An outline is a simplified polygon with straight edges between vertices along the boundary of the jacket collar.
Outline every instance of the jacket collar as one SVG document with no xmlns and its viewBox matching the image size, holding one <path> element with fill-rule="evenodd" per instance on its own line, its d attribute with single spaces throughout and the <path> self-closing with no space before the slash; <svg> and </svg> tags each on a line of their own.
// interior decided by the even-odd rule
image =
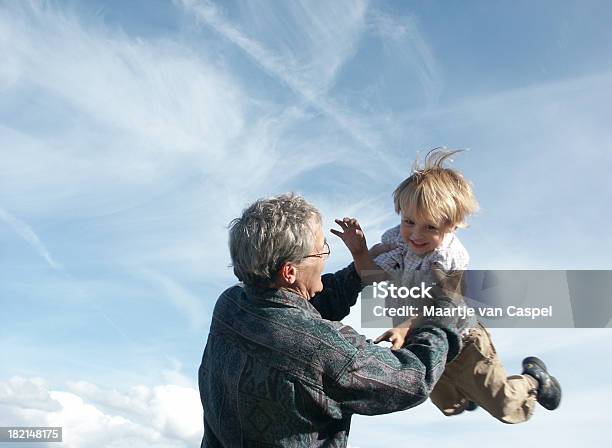
<svg viewBox="0 0 612 448">
<path fill-rule="evenodd" d="M 315 314 L 320 317 L 319 313 L 309 300 L 294 292 L 284 288 L 274 288 L 246 285 L 242 285 L 249 300 L 262 301 L 270 302 L 280 304 L 289 307 L 302 309 L 308 313 Z"/>
</svg>

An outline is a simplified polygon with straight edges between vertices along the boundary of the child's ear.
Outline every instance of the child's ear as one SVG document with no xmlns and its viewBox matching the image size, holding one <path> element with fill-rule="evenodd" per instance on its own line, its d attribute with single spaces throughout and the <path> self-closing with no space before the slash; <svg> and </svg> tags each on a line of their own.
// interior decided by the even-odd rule
<svg viewBox="0 0 612 448">
<path fill-rule="evenodd" d="M 456 231 L 458 227 L 457 225 L 449 224 L 448 224 L 445 229 L 445 233 L 455 232 Z"/>
</svg>

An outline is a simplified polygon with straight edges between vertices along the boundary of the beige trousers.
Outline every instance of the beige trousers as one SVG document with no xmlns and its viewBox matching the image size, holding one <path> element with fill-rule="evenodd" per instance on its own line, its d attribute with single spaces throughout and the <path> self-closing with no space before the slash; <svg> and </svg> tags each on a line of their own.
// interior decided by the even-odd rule
<svg viewBox="0 0 612 448">
<path fill-rule="evenodd" d="M 479 323 L 463 340 L 464 346 L 458 357 L 448 364 L 442 376 L 434 388 L 430 396 L 433 403 L 447 416 L 457 415 L 465 410 L 469 400 L 473 401 L 499 420 L 505 423 L 519 423 L 528 420 L 532 414 L 535 406 L 537 383 L 533 378 L 523 375 L 507 376 L 494 348 L 489 333 L 483 325 Z"/>
</svg>

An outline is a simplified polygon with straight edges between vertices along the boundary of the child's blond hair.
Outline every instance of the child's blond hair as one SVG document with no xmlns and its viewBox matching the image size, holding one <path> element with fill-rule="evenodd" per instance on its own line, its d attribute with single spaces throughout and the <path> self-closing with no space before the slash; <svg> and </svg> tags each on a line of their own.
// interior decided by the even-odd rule
<svg viewBox="0 0 612 448">
<path fill-rule="evenodd" d="M 458 171 L 444 167 L 444 162 L 453 155 L 463 150 L 447 150 L 443 148 L 435 148 L 428 152 L 425 158 L 424 166 L 420 168 L 418 156 L 413 166 L 413 173 L 396 188 L 393 194 L 395 210 L 398 214 L 403 210 L 412 209 L 418 219 L 423 219 L 444 227 L 466 227 L 465 219 L 478 210 L 478 205 L 470 184 Z"/>
</svg>

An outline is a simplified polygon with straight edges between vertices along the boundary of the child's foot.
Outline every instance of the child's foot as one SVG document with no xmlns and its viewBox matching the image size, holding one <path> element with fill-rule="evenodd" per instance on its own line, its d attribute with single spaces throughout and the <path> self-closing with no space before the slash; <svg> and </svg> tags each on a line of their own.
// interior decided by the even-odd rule
<svg viewBox="0 0 612 448">
<path fill-rule="evenodd" d="M 557 379 L 549 374 L 543 361 L 536 357 L 527 357 L 522 361 L 523 369 L 523 374 L 529 375 L 535 379 L 538 383 L 537 396 L 537 401 L 544 407 L 549 410 L 554 410 L 559 406 L 561 399 L 561 387 Z"/>
<path fill-rule="evenodd" d="M 473 401 L 469 400 L 465 409 L 465 410 L 470 411 L 474 411 L 480 406 Z"/>
</svg>

